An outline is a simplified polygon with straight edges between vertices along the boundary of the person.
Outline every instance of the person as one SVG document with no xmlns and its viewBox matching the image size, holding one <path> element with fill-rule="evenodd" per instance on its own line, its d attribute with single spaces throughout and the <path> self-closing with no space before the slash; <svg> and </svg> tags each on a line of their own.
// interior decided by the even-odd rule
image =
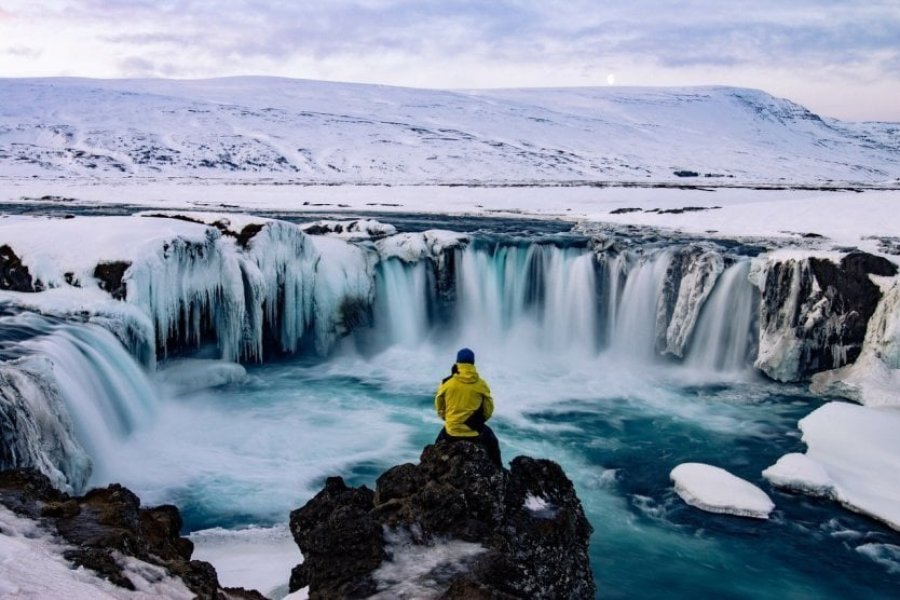
<svg viewBox="0 0 900 600">
<path fill-rule="evenodd" d="M 490 458 L 497 466 L 502 467 L 502 463 L 498 439 L 486 422 L 494 412 L 494 405 L 489 386 L 479 375 L 475 367 L 474 352 L 468 348 L 463 348 L 458 351 L 450 376 L 442 381 L 435 396 L 435 409 L 444 422 L 444 426 L 435 441 L 469 441 L 481 444 L 487 451 Z"/>
</svg>

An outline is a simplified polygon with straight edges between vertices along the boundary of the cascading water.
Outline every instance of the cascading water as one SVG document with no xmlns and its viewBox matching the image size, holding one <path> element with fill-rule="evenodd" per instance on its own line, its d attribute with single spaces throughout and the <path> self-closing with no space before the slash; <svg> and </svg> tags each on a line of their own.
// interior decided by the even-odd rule
<svg viewBox="0 0 900 600">
<path fill-rule="evenodd" d="M 155 411 L 157 393 L 143 370 L 115 336 L 100 326 L 88 323 L 67 323 L 23 312 L 2 324 L 8 328 L 13 325 L 21 339 L 16 340 L 15 353 L 21 356 L 3 364 L 7 372 L 17 365 L 33 382 L 24 393 L 30 406 L 31 417 L 23 416 L 19 421 L 25 423 L 37 414 L 38 430 L 19 434 L 26 439 L 31 436 L 48 437 L 41 430 L 54 432 L 51 438 L 31 440 L 36 446 L 50 448 L 49 453 L 37 453 L 23 465 L 39 468 L 65 488 L 80 491 L 90 476 L 103 481 L 110 475 L 104 469 L 105 460 L 113 456 L 122 442 L 134 431 L 148 422 Z M 35 370 L 34 364 L 45 366 Z M 25 375 L 19 373 L 20 383 Z"/>
<path fill-rule="evenodd" d="M 651 361 L 655 355 L 655 346 L 659 325 L 658 320 L 659 305 L 663 287 L 663 279 L 666 273 L 671 256 L 669 252 L 664 251 L 657 254 L 641 256 L 627 274 L 624 286 L 619 297 L 617 306 L 613 307 L 615 318 L 613 323 L 609 349 L 615 356 L 643 362 Z M 620 277 L 616 272 L 613 277 Z"/>
<path fill-rule="evenodd" d="M 246 383 L 192 393 L 154 405 L 152 386 L 122 358 L 116 340 L 97 327 L 56 322 L 15 345 L 27 349 L 28 357 L 1 355 L 0 376 L 8 376 L 24 357 L 53 367 L 59 401 L 64 397 L 77 437 L 99 464 L 91 483 L 119 481 L 135 490 L 146 503 L 172 502 L 181 507 L 187 529 L 283 524 L 287 514 L 317 492 L 325 476 L 341 474 L 352 485 L 370 484 L 388 466 L 414 460 L 441 427 L 432 407 L 432 395 L 460 343 L 477 348 L 479 369 L 492 385 L 498 410 L 492 420 L 507 460 L 520 453 L 557 459 L 571 476 L 598 532 L 592 542 L 592 562 L 602 597 L 724 597 L 738 589 L 755 599 L 784 595 L 833 599 L 895 589 L 896 578 L 844 541 L 884 536 L 869 522 L 833 507 L 778 497 L 777 503 L 810 518 L 801 525 L 780 517 L 764 524 L 707 515 L 685 507 L 673 494 L 667 473 L 680 462 L 712 461 L 752 481 L 783 453 L 801 450 L 795 424 L 816 403 L 801 390 L 733 377 L 726 386 L 676 382 L 667 369 L 647 369 L 658 357 L 660 332 L 667 333 L 674 259 L 685 273 L 693 255 L 674 248 L 645 247 L 601 254 L 572 244 L 479 241 L 412 262 L 384 258 L 375 268 L 371 327 L 360 327 L 327 358 L 306 356 L 249 367 Z M 739 372 L 751 365 L 758 292 L 747 280 L 750 261 L 740 260 L 704 281 L 709 294 L 678 294 L 678 300 L 694 299 L 683 320 L 684 364 L 693 371 Z M 266 300 L 263 307 L 314 306 L 324 315 L 343 315 L 346 297 L 366 299 L 370 255 L 355 247 L 336 268 L 328 243 L 316 242 L 317 257 L 290 288 L 307 300 Z M 15 376 L 16 401 L 50 380 L 44 371 L 43 379 Z M 299 313 L 288 337 L 314 344 L 306 312 Z M 327 317 L 315 335 L 330 339 L 342 330 L 338 318 Z M 854 583 L 819 576 L 845 568 L 864 574 Z M 810 535 L 807 524 L 824 522 L 823 533 Z M 696 270 L 683 286 L 701 285 Z M 677 353 L 665 360 L 678 369 Z"/>
<path fill-rule="evenodd" d="M 434 309 L 442 294 L 435 287 L 434 263 L 427 260 L 409 263 L 394 258 L 381 262 L 377 268 L 373 331 L 364 333 L 371 347 L 416 346 L 436 336 L 450 345 L 462 343 L 507 353 L 563 355 L 585 361 L 602 351 L 626 361 L 651 362 L 656 359 L 658 334 L 668 327 L 661 310 L 663 289 L 672 257 L 671 249 L 644 254 L 623 253 L 610 258 L 600 269 L 593 253 L 583 248 L 534 243 L 530 244 L 476 244 L 455 251 L 453 305 L 448 312 Z M 687 361 L 692 367 L 732 372 L 749 366 L 752 329 L 758 298 L 747 278 L 749 262 L 743 260 L 727 270 L 702 308 L 701 318 L 691 337 Z"/>
<path fill-rule="evenodd" d="M 734 372 L 747 369 L 752 362 L 752 352 L 754 343 L 753 326 L 759 301 L 757 289 L 749 282 L 750 261 L 744 260 L 736 263 L 725 270 L 705 305 L 693 334 L 693 340 L 685 362 L 688 366 L 703 371 Z"/>
<path fill-rule="evenodd" d="M 393 258 L 382 262 L 376 272 L 377 289 L 374 310 L 374 332 L 362 334 L 382 348 L 398 345 L 415 346 L 436 336 L 450 344 L 465 343 L 485 348 L 525 350 L 539 348 L 555 353 L 592 355 L 596 352 L 599 313 L 596 272 L 592 254 L 580 248 L 561 248 L 543 244 L 517 245 L 489 245 L 485 244 L 456 250 L 452 296 L 456 302 L 446 311 L 437 306 L 444 295 L 435 289 L 434 263 L 427 260 L 409 264 Z"/>
</svg>

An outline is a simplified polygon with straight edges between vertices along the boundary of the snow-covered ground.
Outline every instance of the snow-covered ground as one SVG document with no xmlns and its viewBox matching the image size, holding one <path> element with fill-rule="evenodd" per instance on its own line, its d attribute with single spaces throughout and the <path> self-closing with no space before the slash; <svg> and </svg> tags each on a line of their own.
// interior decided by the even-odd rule
<svg viewBox="0 0 900 600">
<path fill-rule="evenodd" d="M 532 217 L 659 227 L 715 237 L 752 237 L 783 240 L 807 247 L 856 246 L 865 250 L 878 251 L 883 243 L 878 238 L 900 238 L 900 190 L 854 191 L 718 189 L 676 189 L 609 187 L 526 187 L 520 188 L 457 186 L 315 186 L 161 180 L 142 181 L 15 179 L 0 185 L 0 203 L 18 204 L 48 198 L 38 203 L 46 209 L 61 212 L 100 205 L 141 206 L 163 210 L 304 212 L 345 214 L 348 218 L 364 213 L 424 213 Z M 813 233 L 826 238 L 802 237 Z M 895 248 L 900 252 L 900 241 L 894 240 Z M 692 207 L 703 209 L 670 212 Z"/>
<path fill-rule="evenodd" d="M 278 181 L 417 183 L 427 182 L 672 181 L 706 184 L 765 182 L 784 184 L 847 182 L 896 185 L 900 176 L 900 137 L 896 123 L 846 123 L 813 114 L 803 107 L 757 90 L 723 87 L 669 88 L 585 88 L 510 90 L 446 91 L 268 78 L 245 77 L 194 81 L 170 80 L 0 79 L 0 173 L 9 176 L 77 176 L 102 177 L 159 176 L 271 178 Z"/>
<path fill-rule="evenodd" d="M 126 575 L 137 588 L 131 591 L 112 584 L 90 570 L 74 567 L 62 556 L 67 546 L 42 528 L 34 521 L 17 516 L 4 506 L 0 506 L 0 598 L 27 598 L 40 599 L 65 598 L 69 600 L 152 600 L 160 598 L 188 600 L 194 596 L 181 580 L 172 577 L 162 568 L 131 557 L 119 556 Z"/>
</svg>

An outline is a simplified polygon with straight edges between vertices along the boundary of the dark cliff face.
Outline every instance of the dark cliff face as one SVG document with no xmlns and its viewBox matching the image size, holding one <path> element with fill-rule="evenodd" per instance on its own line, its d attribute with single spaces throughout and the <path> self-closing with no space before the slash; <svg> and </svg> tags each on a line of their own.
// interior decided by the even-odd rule
<svg viewBox="0 0 900 600">
<path fill-rule="evenodd" d="M 190 559 L 194 547 L 190 540 L 180 537 L 182 522 L 178 509 L 170 505 L 141 509 L 139 498 L 128 489 L 116 484 L 92 490 L 81 497 L 73 497 L 55 489 L 45 476 L 34 471 L 14 470 L 0 472 L 0 503 L 18 514 L 41 522 L 46 529 L 57 534 L 72 547 L 63 554 L 72 564 L 92 570 L 115 585 L 131 590 L 135 589 L 116 557 L 118 552 L 164 568 L 173 576 L 179 578 L 199 599 L 222 600 L 232 598 L 263 599 L 257 592 L 240 589 L 224 589 L 220 587 L 215 570 L 209 563 Z"/>
<path fill-rule="evenodd" d="M 290 586 L 292 591 L 308 585 L 311 598 L 361 598 L 387 591 L 376 570 L 392 562 L 388 542 L 400 532 L 420 552 L 453 541 L 466 542 L 479 549 L 460 564 L 438 564 L 424 577 L 434 585 L 429 593 L 441 598 L 593 598 L 596 590 L 588 559 L 588 541 L 592 531 L 571 483 L 557 463 L 523 457 L 514 459 L 508 472 L 493 465 L 480 445 L 465 443 L 442 443 L 425 448 L 419 464 L 403 464 L 389 469 L 378 479 L 375 492 L 365 488 L 348 488 L 340 478 L 330 478 L 322 491 L 305 506 L 291 513 L 290 529 L 306 559 L 294 571 Z"/>
<path fill-rule="evenodd" d="M 817 258 L 775 263 L 767 270 L 761 308 L 761 335 L 782 333 L 796 343 L 796 364 L 780 371 L 778 365 L 762 364 L 761 368 L 771 376 L 784 380 L 803 380 L 820 371 L 837 368 L 854 362 L 860 354 L 869 321 L 882 297 L 879 287 L 870 280 L 870 275 L 894 276 L 898 267 L 886 259 L 861 252 L 853 252 L 843 257 L 839 263 Z"/>
</svg>

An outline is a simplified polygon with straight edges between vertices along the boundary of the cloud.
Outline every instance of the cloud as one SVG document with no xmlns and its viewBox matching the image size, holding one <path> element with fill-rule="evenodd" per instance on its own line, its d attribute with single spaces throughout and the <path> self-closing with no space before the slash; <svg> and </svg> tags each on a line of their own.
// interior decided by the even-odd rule
<svg viewBox="0 0 900 600">
<path fill-rule="evenodd" d="M 489 85 L 602 84 L 613 70 L 621 84 L 694 83 L 698 73 L 718 77 L 715 83 L 747 85 L 764 73 L 777 72 L 803 81 L 832 74 L 843 83 L 855 72 L 898 82 L 900 7 L 895 0 L 761 0 L 738 3 L 704 0 L 669 3 L 656 0 L 569 0 L 561 4 L 544 0 L 313 0 L 290 2 L 255 0 L 50 0 L 36 4 L 28 0 L 6 0 L 3 7 L 20 21 L 42 28 L 47 46 L 67 47 L 54 55 L 58 61 L 68 60 L 65 71 L 92 69 L 111 75 L 147 76 L 168 74 L 199 77 L 248 73 L 359 80 L 395 84 L 439 87 Z M 0 37 L 13 47 L 40 49 L 39 36 L 6 38 L 0 20 Z M 46 32 L 66 31 L 65 42 Z M 45 51 L 44 65 L 53 63 Z"/>
<path fill-rule="evenodd" d="M 6 47 L 5 53 L 12 56 L 27 59 L 35 59 L 40 57 L 43 53 L 42 49 L 23 46 Z"/>
</svg>

